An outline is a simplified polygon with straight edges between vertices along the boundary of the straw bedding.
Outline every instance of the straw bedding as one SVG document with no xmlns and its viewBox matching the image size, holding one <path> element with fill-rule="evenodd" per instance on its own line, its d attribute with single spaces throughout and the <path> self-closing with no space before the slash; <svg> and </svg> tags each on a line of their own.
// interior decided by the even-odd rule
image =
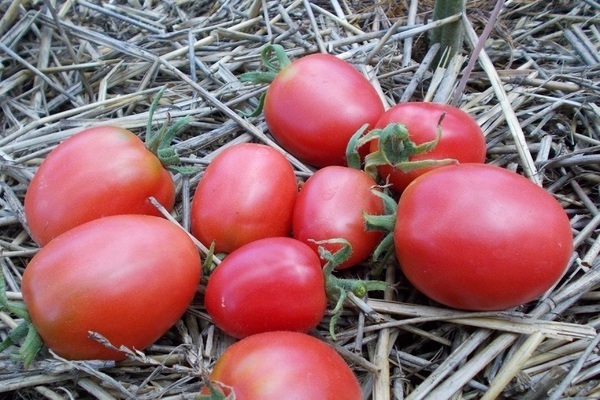
<svg viewBox="0 0 600 400">
<path fill-rule="evenodd" d="M 170 1 L 6 0 L 0 1 L 0 204 L 0 261 L 9 299 L 20 301 L 20 278 L 25 267 L 38 248 L 27 234 L 22 205 L 27 186 L 41 160 L 61 141 L 85 127 L 113 123 L 143 135 L 150 103 L 160 88 L 166 88 L 155 116 L 155 124 L 189 115 L 191 120 L 174 144 L 186 165 L 200 167 L 192 176 L 177 175 L 178 193 L 174 219 L 184 227 L 189 227 L 189 202 L 203 169 L 220 150 L 235 143 L 254 141 L 274 145 L 262 117 L 245 118 L 240 112 L 251 110 L 266 87 L 240 83 L 240 73 L 258 68 L 259 54 L 264 43 L 281 43 L 292 58 L 319 51 L 333 53 L 350 62 L 371 79 L 388 106 L 408 99 L 454 103 L 475 117 L 487 135 L 487 162 L 519 172 L 542 185 L 560 201 L 571 219 L 576 253 L 564 278 L 540 300 L 506 312 L 471 313 L 456 311 L 435 305 L 413 290 L 392 262 L 378 278 L 393 283 L 393 290 L 368 299 L 349 298 L 334 341 L 327 335 L 328 316 L 313 334 L 335 345 L 359 377 L 366 398 L 387 399 L 600 398 L 600 357 L 598 353 L 600 297 L 600 212 L 600 3 L 594 0 L 507 1 L 499 14 L 493 1 L 467 1 L 467 15 L 450 17 L 465 24 L 465 50 L 443 68 L 429 68 L 436 49 L 429 45 L 433 1 L 306 1 L 230 0 L 226 1 L 174 0 Z M 123 362 L 70 362 L 45 352 L 27 370 L 7 352 L 0 354 L 0 397 L 10 399 L 194 399 L 213 362 L 232 341 L 214 327 L 202 306 L 202 286 L 188 313 L 155 345 Z M 0 337 L 19 321 L 11 314 L 0 310 Z M 313 169 L 291 158 L 299 178 L 308 178 Z M 345 274 L 372 279 L 366 266 Z"/>
</svg>

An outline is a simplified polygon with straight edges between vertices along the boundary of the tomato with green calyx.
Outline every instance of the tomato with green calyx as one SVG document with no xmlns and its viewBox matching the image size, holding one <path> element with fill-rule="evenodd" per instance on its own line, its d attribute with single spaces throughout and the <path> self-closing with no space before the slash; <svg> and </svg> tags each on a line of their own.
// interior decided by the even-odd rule
<svg viewBox="0 0 600 400">
<path fill-rule="evenodd" d="M 233 395 L 236 400 L 280 400 L 284 399 L 305 400 L 362 400 L 362 393 L 358 380 L 344 360 L 332 347 L 312 336 L 302 333 L 281 331 L 261 333 L 247 337 L 229 347 L 217 361 L 209 377 L 213 391 L 212 399 L 225 399 L 225 395 Z M 210 394 L 209 384 L 202 389 L 203 399 Z"/>
<path fill-rule="evenodd" d="M 293 237 L 309 245 L 317 252 L 318 248 L 316 241 L 328 240 L 341 238 L 348 241 L 352 250 L 350 257 L 335 268 L 340 269 L 352 267 L 366 260 L 371 254 L 383 237 L 382 232 L 375 230 L 367 230 L 364 214 L 379 215 L 384 212 L 383 200 L 373 192 L 379 189 L 375 181 L 363 171 L 352 168 L 340 166 L 329 166 L 316 171 L 305 183 L 299 193 L 293 216 Z M 338 250 L 341 246 L 334 244 L 323 244 L 325 248 L 333 253 Z"/>
<path fill-rule="evenodd" d="M 249 73 L 242 76 L 245 81 L 264 81 L 271 82 L 264 98 L 264 117 L 270 132 L 278 143 L 289 152 L 302 161 L 319 168 L 330 165 L 346 165 L 345 152 L 350 138 L 364 124 L 374 125 L 384 112 L 384 105 L 372 84 L 351 64 L 331 54 L 310 54 L 290 62 L 281 46 L 277 45 L 269 45 L 263 51 L 263 61 L 270 70 L 265 74 Z M 279 62 L 278 66 L 270 61 L 271 53 L 275 53 Z"/>
<path fill-rule="evenodd" d="M 419 102 L 408 102 L 395 105 L 384 113 L 366 139 L 371 140 L 370 149 L 371 154 L 365 158 L 365 170 L 377 168 L 381 178 L 388 181 L 395 192 L 400 192 L 415 178 L 437 167 L 451 163 L 484 163 L 486 154 L 486 146 L 484 134 L 476 121 L 467 112 L 446 104 Z M 386 135 L 380 135 L 387 128 Z M 379 140 L 386 140 L 380 146 Z"/>
<path fill-rule="evenodd" d="M 152 121 L 155 110 L 164 91 L 161 89 L 150 106 L 145 142 L 128 130 L 114 126 L 102 126 L 85 129 L 62 142 L 49 154 L 39 167 L 27 189 L 24 205 L 25 216 L 32 238 L 40 245 L 44 245 L 57 236 L 83 223 L 109 215 L 130 214 L 161 215 L 149 200 L 152 196 L 169 211 L 173 208 L 175 197 L 175 188 L 173 180 L 166 168 L 183 173 L 189 173 L 190 169 L 179 166 L 180 160 L 176 152 L 169 145 L 177 131 L 187 123 L 188 119 L 180 119 L 170 126 L 165 123 L 157 133 L 152 132 Z"/>
<path fill-rule="evenodd" d="M 175 189 L 172 177 L 153 153 L 147 149 L 143 141 L 130 131 L 115 126 L 104 126 L 86 129 L 65 140 L 49 154 L 39 167 L 27 189 L 24 205 L 26 219 L 33 239 L 40 245 L 44 245 L 57 236 L 85 222 L 110 215 L 125 214 L 139 214 L 160 215 L 159 211 L 147 198 L 154 197 L 168 210 L 172 209 L 175 199 Z"/>
<path fill-rule="evenodd" d="M 289 237 L 275 237 L 258 240 L 245 245 L 232 252 L 219 264 L 211 275 L 206 288 L 205 303 L 207 311 L 217 326 L 232 337 L 240 338 L 266 331 L 286 330 L 307 332 L 316 327 L 324 315 L 327 303 L 324 278 L 319 257 L 305 244 Z"/>
<path fill-rule="evenodd" d="M 33 325 L 47 346 L 59 356 L 72 360 L 95 359 L 119 360 L 125 358 L 125 353 L 105 346 L 89 337 L 91 332 L 101 335 L 117 348 L 124 346 L 130 349 L 141 350 L 152 344 L 180 319 L 195 295 L 201 275 L 201 264 L 199 252 L 191 239 L 183 229 L 163 218 L 144 215 L 118 215 L 97 219 L 78 226 L 52 240 L 35 255 L 26 267 L 22 282 L 23 299 Z"/>
<path fill-rule="evenodd" d="M 400 267 L 409 281 L 420 291 L 435 301 L 454 308 L 469 310 L 502 310 L 532 301 L 553 286 L 564 273 L 573 251 L 572 236 L 569 220 L 561 205 L 545 190 L 518 174 L 496 166 L 475 163 L 444 166 L 426 173 L 414 180 L 401 195 L 398 206 L 394 237 L 395 248 Z"/>
<path fill-rule="evenodd" d="M 292 214 L 298 191 L 295 173 L 290 163 L 280 152 L 269 146 L 253 143 L 242 143 L 225 149 L 215 157 L 206 169 L 196 189 L 191 206 L 191 230 L 194 236 L 207 246 L 214 242 L 214 252 L 229 253 L 249 242 L 268 237 L 291 236 Z"/>
</svg>

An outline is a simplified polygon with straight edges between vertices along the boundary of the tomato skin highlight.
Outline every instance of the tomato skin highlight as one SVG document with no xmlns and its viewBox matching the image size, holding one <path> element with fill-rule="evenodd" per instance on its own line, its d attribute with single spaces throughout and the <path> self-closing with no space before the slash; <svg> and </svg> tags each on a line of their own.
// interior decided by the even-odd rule
<svg viewBox="0 0 600 400">
<path fill-rule="evenodd" d="M 485 138 L 481 129 L 477 123 L 469 114 L 462 110 L 445 104 L 420 102 L 408 102 L 398 104 L 387 110 L 376 123 L 376 128 L 383 128 L 391 123 L 401 123 L 405 125 L 413 142 L 419 144 L 435 140 L 438 129 L 438 123 L 443 113 L 445 115 L 441 125 L 442 129 L 441 139 L 433 150 L 410 157 L 410 161 L 454 159 L 461 163 L 484 163 L 486 155 L 486 145 Z M 400 193 L 413 179 L 437 167 L 426 167 L 406 172 L 388 165 L 378 167 L 379 174 L 384 180 L 388 178 L 392 189 Z M 377 149 L 378 144 L 375 139 L 370 146 L 371 153 Z"/>
<path fill-rule="evenodd" d="M 351 168 L 339 166 L 329 166 L 316 171 L 305 183 L 300 192 L 294 209 L 293 224 L 293 237 L 307 244 L 318 253 L 318 245 L 310 240 L 316 241 L 343 238 L 349 241 L 352 248 L 352 253 L 349 259 L 336 268 L 342 269 L 354 266 L 366 260 L 371 254 L 384 235 L 380 231 L 366 231 L 363 212 L 373 215 L 380 215 L 384 213 L 383 200 L 370 191 L 377 186 L 376 182 L 367 174 L 363 171 Z M 333 252 L 337 251 L 341 246 L 326 243 L 323 247 Z"/>
<path fill-rule="evenodd" d="M 126 214 L 135 214 L 160 215 L 159 211 L 147 199 L 152 196 L 168 210 L 172 210 L 175 200 L 175 187 L 170 173 L 162 166 L 158 158 L 146 148 L 142 140 L 131 132 L 118 127 L 102 126 L 83 130 L 62 142 L 43 161 L 33 178 L 26 193 L 24 207 L 26 217 L 33 239 L 40 245 L 44 245 L 52 239 L 74 227 L 91 220 L 111 215 Z"/>
<path fill-rule="evenodd" d="M 51 241 L 35 255 L 25 269 L 22 282 L 23 299 L 34 325 L 47 346 L 60 356 L 72 360 L 98 359 L 117 360 L 125 358 L 125 354 L 109 349 L 88 337 L 89 330 L 105 336 L 116 347 L 123 345 L 133 349 L 142 350 L 154 342 L 179 320 L 194 297 L 201 276 L 201 262 L 199 253 L 189 236 L 179 227 L 163 218 L 143 215 L 119 215 L 93 220 L 70 230 Z"/>
<path fill-rule="evenodd" d="M 324 278 L 319 257 L 305 244 L 292 238 L 278 237 L 258 240 L 241 247 L 227 256 L 211 275 L 206 288 L 205 305 L 208 312 L 217 326 L 232 337 L 240 338 L 267 331 L 285 330 L 306 332 L 316 327 L 323 317 L 327 306 Z"/>
<path fill-rule="evenodd" d="M 462 164 L 441 167 L 414 180 L 401 195 L 394 234 L 396 252 L 402 271 L 414 286 L 430 298 L 453 308 L 469 310 L 501 310 L 520 305 L 536 299 L 552 286 L 563 275 L 573 251 L 572 236 L 569 220 L 561 205 L 545 190 L 518 174 L 493 165 L 479 164 Z"/>
<path fill-rule="evenodd" d="M 264 105 L 264 114 L 266 122 L 272 135 L 281 146 L 302 161 L 319 168 L 330 165 L 346 165 L 345 153 L 349 138 L 366 123 L 373 127 L 384 111 L 384 106 L 377 92 L 371 84 L 353 65 L 330 54 L 319 54 L 305 56 L 295 60 L 277 75 L 267 90 Z"/>
<path fill-rule="evenodd" d="M 332 347 L 309 335 L 295 332 L 266 332 L 245 338 L 229 347 L 216 363 L 210 376 L 211 380 L 219 384 L 231 387 L 237 400 L 356 400 L 362 399 L 361 388 L 351 369 Z M 207 393 L 205 388 L 202 393 Z"/>
<path fill-rule="evenodd" d="M 215 252 L 229 253 L 247 243 L 267 237 L 291 236 L 292 214 L 298 191 L 296 178 L 290 162 L 278 151 L 266 145 L 251 143 L 236 144 L 224 150 L 214 158 L 205 171 L 196 189 L 191 207 L 191 230 L 194 236 L 207 246 L 215 241 Z"/>
</svg>

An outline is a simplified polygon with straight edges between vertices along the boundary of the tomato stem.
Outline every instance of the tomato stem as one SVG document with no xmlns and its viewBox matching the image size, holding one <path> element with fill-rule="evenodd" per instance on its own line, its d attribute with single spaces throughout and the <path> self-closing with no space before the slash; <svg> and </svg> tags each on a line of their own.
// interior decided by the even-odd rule
<svg viewBox="0 0 600 400">
<path fill-rule="evenodd" d="M 394 250 L 393 235 L 397 217 L 397 202 L 386 190 L 382 191 L 374 188 L 371 192 L 383 200 L 384 208 L 384 213 L 381 215 L 371 215 L 363 212 L 363 217 L 365 221 L 365 229 L 369 231 L 382 231 L 387 233 L 378 245 L 373 252 L 372 257 L 373 261 L 378 261 L 382 256 L 386 259 L 393 254 Z"/>
<path fill-rule="evenodd" d="M 365 220 L 365 228 L 368 230 L 378 230 L 386 232 L 393 231 L 396 222 L 397 204 L 397 200 L 392 197 L 388 192 L 385 187 L 383 192 L 379 187 L 375 187 L 370 190 L 374 195 L 382 199 L 384 207 L 383 215 L 371 215 L 363 212 L 363 217 Z"/>
<path fill-rule="evenodd" d="M 276 44 L 269 44 L 262 49 L 261 55 L 263 63 L 269 71 L 277 73 L 279 72 L 284 68 L 288 66 L 291 62 L 285 51 L 284 47 L 280 45 Z M 271 52 L 276 58 L 270 57 Z"/>
<path fill-rule="evenodd" d="M 208 249 L 208 252 L 202 266 L 203 276 L 209 276 L 213 272 L 217 265 L 217 261 L 222 261 L 226 255 L 225 253 L 214 253 L 215 245 L 215 241 L 213 241 Z"/>
<path fill-rule="evenodd" d="M 291 61 L 285 52 L 283 46 L 276 44 L 268 44 L 261 50 L 261 63 L 266 69 L 266 71 L 251 71 L 241 74 L 240 79 L 241 82 L 248 82 L 254 84 L 269 84 L 273 81 L 280 71 L 289 65 Z M 264 106 L 265 93 L 260 98 L 259 106 L 253 111 L 249 113 L 244 113 L 245 116 L 251 117 L 255 117 L 261 114 Z"/>
<path fill-rule="evenodd" d="M 421 144 L 417 144 L 412 141 L 405 125 L 401 123 L 391 123 L 383 128 L 374 129 L 364 134 L 365 126 L 361 127 L 353 136 L 350 141 L 347 150 L 347 159 L 355 163 L 358 156 L 358 149 L 362 146 L 374 140 L 378 140 L 378 146 L 377 150 L 367 155 L 364 161 L 364 170 L 375 179 L 378 173 L 377 166 L 388 165 L 397 168 L 404 172 L 408 172 L 422 168 L 434 166 L 438 166 L 457 163 L 456 159 L 442 159 L 438 160 L 430 159 L 414 161 L 409 160 L 413 156 L 426 153 L 434 149 L 438 144 L 441 138 L 442 132 L 441 123 L 444 117 L 443 114 L 438 122 L 436 137 L 432 140 Z"/>
<path fill-rule="evenodd" d="M 364 124 L 351 138 L 348 143 L 346 150 L 346 155 L 347 163 L 348 167 L 361 170 L 361 159 L 360 155 L 358 151 L 362 144 L 367 144 L 361 140 L 368 128 L 369 124 Z"/>
<path fill-rule="evenodd" d="M 195 173 L 198 169 L 191 167 L 187 167 L 181 166 L 181 160 L 175 149 L 170 146 L 175 136 L 184 126 L 188 124 L 191 118 L 187 117 L 176 120 L 173 124 L 170 114 L 157 133 L 153 133 L 153 118 L 160 99 L 164 92 L 165 88 L 163 86 L 159 91 L 153 100 L 150 106 L 148 120 L 146 126 L 146 134 L 145 143 L 147 149 L 157 156 L 163 166 L 171 171 L 183 174 L 190 174 Z"/>
<path fill-rule="evenodd" d="M 375 230 L 392 231 L 394 228 L 396 220 L 396 214 L 372 215 L 367 214 L 363 212 L 363 217 L 365 220 L 365 226 L 367 230 L 371 231 Z"/>
<path fill-rule="evenodd" d="M 264 107 L 265 100 L 266 96 L 266 93 L 263 93 L 259 98 L 259 104 L 256 108 L 256 109 L 250 112 L 239 111 L 244 117 L 256 117 L 260 115 L 261 114 Z"/>
<path fill-rule="evenodd" d="M 276 44 L 268 44 L 261 50 L 261 63 L 268 71 L 254 71 L 243 73 L 240 77 L 241 82 L 261 83 L 271 83 L 278 73 L 283 69 L 289 65 L 291 61 L 287 55 L 283 46 Z"/>
<path fill-rule="evenodd" d="M 464 33 L 463 22 L 459 20 L 443 25 L 433 29 L 431 37 L 431 44 L 440 43 L 441 47 L 432 64 L 434 68 L 441 64 L 443 60 L 449 60 L 455 55 L 461 51 Z M 465 0 L 436 0 L 434 5 L 433 16 L 434 21 L 449 17 L 459 13 L 464 13 L 465 9 Z"/>
<path fill-rule="evenodd" d="M 368 281 L 357 279 L 352 279 L 340 278 L 333 275 L 335 268 L 340 265 L 348 259 L 352 252 L 352 248 L 349 242 L 342 238 L 319 241 L 314 241 L 318 246 L 319 255 L 327 262 L 323 268 L 323 272 L 325 279 L 325 288 L 328 299 L 335 304 L 332 311 L 332 315 L 329 326 L 329 332 L 331 337 L 335 339 L 335 327 L 341 316 L 343 311 L 343 306 L 349 292 L 361 298 L 365 296 L 368 292 L 376 290 L 380 291 L 387 289 L 387 283 L 382 281 Z M 321 245 L 325 244 L 334 244 L 341 245 L 340 249 L 333 253 Z"/>
<path fill-rule="evenodd" d="M 373 261 L 377 261 L 383 258 L 383 264 L 385 264 L 386 260 L 393 255 L 395 251 L 394 244 L 394 235 L 392 230 L 386 234 L 382 240 L 374 250 L 372 256 Z"/>
</svg>

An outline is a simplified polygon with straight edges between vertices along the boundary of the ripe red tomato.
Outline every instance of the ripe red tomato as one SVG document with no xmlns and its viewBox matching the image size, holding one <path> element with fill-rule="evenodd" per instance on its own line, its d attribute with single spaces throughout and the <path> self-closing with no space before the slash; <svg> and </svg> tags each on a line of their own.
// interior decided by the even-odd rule
<svg viewBox="0 0 600 400">
<path fill-rule="evenodd" d="M 419 102 L 409 102 L 395 105 L 384 113 L 376 124 L 375 128 L 383 128 L 392 123 L 401 123 L 405 125 L 409 133 L 411 141 L 418 145 L 435 140 L 438 130 L 438 123 L 442 114 L 445 114 L 441 125 L 442 131 L 441 138 L 433 150 L 410 157 L 410 161 L 454 159 L 461 163 L 484 163 L 486 154 L 486 145 L 482 130 L 474 119 L 464 111 L 446 104 Z M 380 176 L 385 180 L 388 176 L 393 189 L 400 193 L 413 179 L 436 167 L 425 167 L 406 172 L 388 165 L 378 167 Z M 376 151 L 379 143 L 375 140 L 371 142 L 370 152 Z"/>
<path fill-rule="evenodd" d="M 362 400 L 361 389 L 357 379 L 342 357 L 331 347 L 318 339 L 303 333 L 282 331 L 261 333 L 245 338 L 229 347 L 218 360 L 210 376 L 211 381 L 234 393 L 236 400 L 280 400 L 284 399 L 303 400 Z M 202 393 L 208 394 L 206 386 Z"/>
<path fill-rule="evenodd" d="M 117 127 L 107 126 L 86 129 L 64 141 L 49 154 L 37 171 L 29 186 L 25 198 L 24 207 L 26 218 L 33 238 L 39 245 L 44 245 L 62 233 L 85 222 L 110 215 L 125 214 L 139 214 L 160 215 L 156 208 L 147 199 L 152 196 L 168 210 L 172 209 L 175 199 L 175 188 L 171 175 L 161 164 L 158 158 L 146 148 L 142 140 L 131 132 Z"/>
<path fill-rule="evenodd" d="M 22 282 L 23 299 L 35 327 L 47 346 L 59 355 L 68 359 L 123 359 L 124 353 L 109 349 L 87 336 L 90 331 L 99 333 L 117 347 L 124 346 L 141 350 L 153 343 L 177 322 L 193 299 L 200 279 L 201 265 L 199 253 L 189 236 L 179 227 L 163 218 L 144 215 L 119 215 L 93 220 L 72 229 L 51 241 L 35 255 L 25 269 Z"/>
<path fill-rule="evenodd" d="M 384 112 L 384 106 L 377 92 L 368 80 L 353 65 L 330 54 L 313 54 L 295 60 L 280 71 L 267 90 L 264 105 L 264 117 L 271 133 L 278 143 L 297 158 L 316 167 L 322 167 L 330 165 L 346 165 L 345 151 L 349 140 L 355 132 L 365 124 L 373 126 Z"/>
<path fill-rule="evenodd" d="M 349 259 L 336 269 L 342 269 L 354 266 L 366 260 L 371 254 L 382 238 L 382 232 L 366 230 L 363 214 L 380 215 L 384 213 L 383 200 L 371 192 L 377 186 L 374 180 L 363 171 L 351 168 L 339 166 L 329 166 L 319 170 L 310 177 L 303 186 L 298 196 L 293 217 L 293 237 L 309 245 L 317 252 L 318 246 L 310 240 L 319 241 L 340 238 L 346 239 L 352 247 L 352 253 Z M 339 249 L 340 245 L 327 244 L 323 246 L 333 253 Z"/>
<path fill-rule="evenodd" d="M 205 299 L 206 309 L 218 327 L 231 336 L 239 338 L 266 331 L 286 330 L 307 332 L 320 322 L 325 312 L 327 303 L 324 278 L 319 257 L 305 244 L 292 238 L 278 237 L 263 239 L 244 245 L 227 256 L 211 275 L 206 288 Z"/>
<path fill-rule="evenodd" d="M 562 275 L 573 252 L 572 237 L 569 220 L 561 205 L 546 191 L 520 175 L 496 166 L 481 164 L 460 164 L 438 168 L 419 177 L 408 186 L 400 198 L 394 236 L 396 251 L 401 268 L 408 280 L 424 294 L 441 303 L 456 308 L 470 310 L 500 310 L 526 303 L 538 297 L 551 287 Z"/>
<path fill-rule="evenodd" d="M 214 158 L 205 171 L 196 189 L 191 208 L 191 232 L 207 247 L 214 241 L 216 252 L 229 253 L 247 243 L 266 237 L 289 236 L 291 232 L 292 213 L 297 194 L 297 183 L 294 171 L 290 163 L 281 153 L 269 146 L 253 143 L 236 144 L 224 150 Z"/>
</svg>

